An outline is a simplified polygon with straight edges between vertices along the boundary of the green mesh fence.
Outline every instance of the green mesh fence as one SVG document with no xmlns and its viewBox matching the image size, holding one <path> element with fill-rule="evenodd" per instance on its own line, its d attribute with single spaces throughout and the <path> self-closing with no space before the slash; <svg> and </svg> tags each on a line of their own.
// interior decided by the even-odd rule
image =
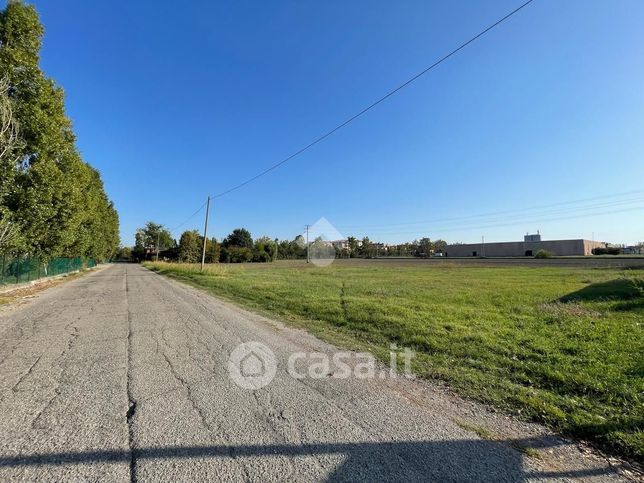
<svg viewBox="0 0 644 483">
<path fill-rule="evenodd" d="M 58 275 L 78 270 L 84 268 L 90 268 L 96 266 L 96 261 L 92 259 L 72 258 L 55 258 L 45 263 L 34 257 L 13 258 L 5 256 L 1 256 L 0 279 L 0 285 L 24 283 L 39 279 Z"/>
</svg>

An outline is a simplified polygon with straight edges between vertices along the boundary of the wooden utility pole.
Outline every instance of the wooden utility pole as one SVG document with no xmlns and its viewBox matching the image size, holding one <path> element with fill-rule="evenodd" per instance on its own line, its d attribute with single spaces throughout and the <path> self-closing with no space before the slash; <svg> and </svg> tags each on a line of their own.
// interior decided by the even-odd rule
<svg viewBox="0 0 644 483">
<path fill-rule="evenodd" d="M 156 251 L 156 262 L 160 261 L 159 260 L 159 255 L 160 247 L 159 249 L 160 238 L 160 234 L 161 228 L 159 228 L 159 230 L 157 234 Z"/>
<path fill-rule="evenodd" d="M 201 267 L 201 271 L 203 271 L 205 262 L 206 247 L 207 241 L 208 220 L 209 216 L 210 196 L 208 196 L 207 201 L 205 218 L 204 235 L 202 252 Z"/>
<path fill-rule="evenodd" d="M 309 229 L 310 225 L 307 224 L 306 227 L 306 262 L 308 263 L 310 262 L 309 247 L 310 247 L 309 242 Z"/>
</svg>

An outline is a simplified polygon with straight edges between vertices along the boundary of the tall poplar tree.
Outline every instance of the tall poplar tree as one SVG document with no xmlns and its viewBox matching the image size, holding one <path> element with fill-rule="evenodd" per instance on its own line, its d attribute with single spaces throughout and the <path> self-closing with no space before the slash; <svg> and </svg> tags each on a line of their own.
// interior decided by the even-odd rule
<svg viewBox="0 0 644 483">
<path fill-rule="evenodd" d="M 109 258 L 118 249 L 118 217 L 104 190 L 99 174 L 82 160 L 77 148 L 71 122 L 65 112 L 63 90 L 51 79 L 46 77 L 39 66 L 39 55 L 44 31 L 35 9 L 18 0 L 10 0 L 4 10 L 0 12 L 0 78 L 8 81 L 8 95 L 12 104 L 18 135 L 12 164 L 3 168 L 0 174 L 5 181 L 11 178 L 11 182 L 0 182 L 0 202 L 8 209 L 19 226 L 24 242 L 23 252 L 47 259 L 59 256 L 90 256 L 98 258 Z"/>
</svg>

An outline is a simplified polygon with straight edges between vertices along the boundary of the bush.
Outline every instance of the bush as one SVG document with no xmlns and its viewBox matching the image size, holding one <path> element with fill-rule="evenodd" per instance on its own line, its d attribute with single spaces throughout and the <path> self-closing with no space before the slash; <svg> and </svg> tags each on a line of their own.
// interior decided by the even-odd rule
<svg viewBox="0 0 644 483">
<path fill-rule="evenodd" d="M 536 253 L 535 258 L 540 259 L 545 259 L 552 258 L 553 254 L 553 253 L 547 250 L 541 249 Z"/>
<path fill-rule="evenodd" d="M 253 254 L 253 262 L 270 262 L 274 261 L 277 257 L 278 251 L 278 246 L 276 242 L 268 237 L 264 236 L 256 240 L 254 245 Z"/>
<path fill-rule="evenodd" d="M 593 255 L 618 255 L 621 253 L 621 249 L 617 247 L 609 247 L 605 248 L 597 247 L 599 248 L 594 248 L 592 251 Z"/>
<path fill-rule="evenodd" d="M 252 261 L 253 257 L 253 253 L 249 248 L 232 246 L 222 248 L 220 260 L 225 263 L 241 263 L 248 262 Z"/>
<path fill-rule="evenodd" d="M 270 256 L 267 252 L 262 250 L 263 251 L 258 251 L 254 253 L 252 260 L 254 262 L 258 262 L 263 263 L 270 262 L 272 261 Z"/>
</svg>

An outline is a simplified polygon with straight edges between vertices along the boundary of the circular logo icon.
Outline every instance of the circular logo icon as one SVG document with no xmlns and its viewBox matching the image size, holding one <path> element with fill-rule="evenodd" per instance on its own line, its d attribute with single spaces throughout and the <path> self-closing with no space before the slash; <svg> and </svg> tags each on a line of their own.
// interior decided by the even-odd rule
<svg viewBox="0 0 644 483">
<path fill-rule="evenodd" d="M 310 255 L 310 261 L 315 265 L 321 267 L 325 267 L 331 264 L 335 260 L 336 254 L 334 246 L 331 244 L 327 244 L 320 242 L 314 242 L 311 246 L 309 251 Z"/>
<path fill-rule="evenodd" d="M 228 363 L 229 377 L 241 388 L 254 390 L 259 389 L 269 384 L 275 376 L 277 368 L 277 364 L 275 356 L 271 349 L 264 344 L 254 341 L 239 344 L 229 356 Z"/>
</svg>

